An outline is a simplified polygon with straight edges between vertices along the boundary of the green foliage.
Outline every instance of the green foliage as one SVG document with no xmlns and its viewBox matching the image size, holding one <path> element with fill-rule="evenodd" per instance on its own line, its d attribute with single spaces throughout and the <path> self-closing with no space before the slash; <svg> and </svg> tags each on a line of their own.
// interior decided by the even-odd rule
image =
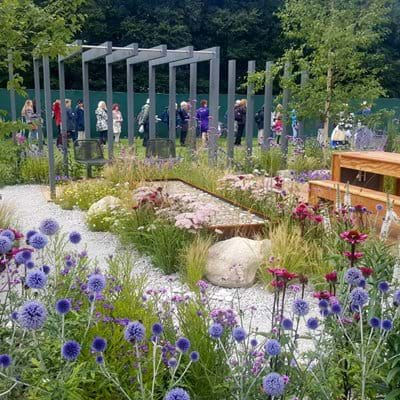
<svg viewBox="0 0 400 400">
<path fill-rule="evenodd" d="M 0 228 L 5 228 L 12 227 L 16 225 L 16 220 L 15 211 L 10 204 L 4 202 L 4 201 L 0 200 Z"/>
<path fill-rule="evenodd" d="M 274 148 L 271 148 L 267 151 L 262 151 L 259 156 L 256 160 L 256 166 L 259 170 L 263 170 L 270 176 L 276 176 L 278 171 L 283 168 L 284 162 L 284 156 L 279 146 Z"/>
<path fill-rule="evenodd" d="M 18 183 L 20 179 L 20 172 L 19 167 L 22 148 L 13 144 L 11 140 L 6 140 L 2 139 L 4 140 L 0 140 L 0 187 L 4 185 L 10 185 Z"/>
<path fill-rule="evenodd" d="M 21 163 L 20 170 L 21 177 L 21 181 L 25 183 L 49 183 L 49 162 L 47 157 L 35 157 L 37 156 L 25 158 Z M 61 171 L 61 158 L 56 155 L 55 160 L 55 171 L 56 175 L 59 175 Z"/>
</svg>

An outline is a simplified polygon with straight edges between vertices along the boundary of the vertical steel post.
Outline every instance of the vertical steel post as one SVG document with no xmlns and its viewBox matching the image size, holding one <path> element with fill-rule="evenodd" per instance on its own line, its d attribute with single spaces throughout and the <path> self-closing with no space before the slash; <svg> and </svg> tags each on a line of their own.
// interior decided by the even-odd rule
<svg viewBox="0 0 400 400">
<path fill-rule="evenodd" d="M 36 106 L 36 112 L 39 123 L 37 128 L 38 130 L 38 140 L 39 150 L 43 150 L 43 128 L 41 123 L 42 121 L 41 97 L 40 72 L 40 60 L 35 58 L 33 59 L 34 75 L 35 98 Z"/>
<path fill-rule="evenodd" d="M 134 119 L 134 98 L 133 75 L 133 65 L 127 63 L 127 107 L 128 129 L 128 143 L 131 147 L 134 143 L 135 122 Z"/>
<path fill-rule="evenodd" d="M 68 149 L 67 126 L 67 115 L 65 101 L 65 69 L 64 62 L 59 58 L 58 62 L 59 84 L 59 88 L 61 112 L 61 123 L 60 130 L 62 137 L 63 159 L 63 167 L 65 176 L 68 176 Z"/>
<path fill-rule="evenodd" d="M 246 139 L 247 155 L 250 156 L 252 155 L 253 142 L 254 122 L 254 85 L 249 83 L 249 80 L 247 83 L 247 102 L 246 125 Z M 256 62 L 253 60 L 248 62 L 248 76 L 255 72 L 256 66 Z"/>
<path fill-rule="evenodd" d="M 219 119 L 219 94 L 220 72 L 220 48 L 216 46 L 214 55 L 210 62 L 210 79 L 209 98 L 210 102 L 209 107 L 210 112 L 209 133 L 209 163 L 212 165 L 216 164 L 217 160 L 217 134 Z"/>
<path fill-rule="evenodd" d="M 175 106 L 176 102 L 176 67 L 169 65 L 169 105 L 168 109 L 169 121 L 169 139 L 173 140 L 175 145 L 176 137 L 176 110 Z"/>
<path fill-rule="evenodd" d="M 299 128 L 298 129 L 298 134 L 299 138 L 303 139 L 304 137 L 304 119 L 298 121 Z M 308 81 L 308 71 L 302 71 L 301 74 L 301 81 L 300 83 L 302 89 L 307 83 Z"/>
<path fill-rule="evenodd" d="M 234 158 L 234 143 L 235 139 L 234 124 L 235 123 L 234 116 L 235 95 L 236 87 L 236 60 L 229 60 L 228 65 L 228 88 L 227 111 L 227 123 L 228 135 L 227 146 L 227 166 L 230 167 Z"/>
<path fill-rule="evenodd" d="M 91 112 L 90 108 L 89 81 L 89 64 L 83 60 L 82 61 L 82 77 L 83 91 L 84 113 L 84 123 L 85 135 L 85 139 L 90 139 L 91 137 L 90 116 L 90 112 Z"/>
<path fill-rule="evenodd" d="M 9 90 L 10 94 L 10 102 L 11 118 L 14 123 L 17 119 L 16 110 L 16 97 L 15 90 L 12 85 L 11 89 Z M 11 50 L 8 54 L 8 63 L 9 81 L 11 82 L 14 78 L 14 68 Z"/>
<path fill-rule="evenodd" d="M 156 71 L 155 66 L 151 66 L 149 62 L 149 97 L 150 101 L 149 114 L 149 139 L 155 139 L 156 135 L 156 122 L 155 118 L 156 112 L 156 87 L 155 83 L 156 77 Z"/>
<path fill-rule="evenodd" d="M 189 90 L 190 119 L 189 122 L 189 133 L 188 135 L 191 149 L 194 150 L 196 149 L 196 119 L 195 121 L 196 116 L 197 96 L 197 63 L 191 63 L 190 66 Z"/>
<path fill-rule="evenodd" d="M 106 93 L 107 107 L 108 123 L 107 127 L 108 133 L 108 158 L 110 161 L 113 157 L 114 142 L 113 137 L 113 118 L 112 114 L 113 94 L 112 71 L 112 63 L 106 63 Z"/>
<path fill-rule="evenodd" d="M 264 133 L 263 144 L 262 149 L 269 149 L 270 145 L 271 120 L 272 108 L 273 81 L 272 68 L 273 64 L 270 60 L 266 63 L 265 78 L 265 82 L 264 105 Z"/>
<path fill-rule="evenodd" d="M 49 171 L 49 175 L 50 195 L 53 200 L 56 194 L 55 185 L 55 179 L 54 156 L 54 144 L 52 118 L 52 105 L 51 96 L 50 79 L 50 75 L 49 56 L 43 56 L 43 65 L 44 87 L 45 101 L 46 127 L 48 147 Z"/>
<path fill-rule="evenodd" d="M 283 104 L 282 102 L 283 110 L 283 127 L 281 141 L 281 148 L 284 155 L 287 155 L 288 149 L 288 140 L 287 135 L 288 137 L 289 116 L 288 109 L 290 97 L 290 90 L 287 84 L 288 79 L 289 81 L 290 75 L 291 63 L 286 61 L 284 68 L 284 78 L 283 99 Z"/>
</svg>

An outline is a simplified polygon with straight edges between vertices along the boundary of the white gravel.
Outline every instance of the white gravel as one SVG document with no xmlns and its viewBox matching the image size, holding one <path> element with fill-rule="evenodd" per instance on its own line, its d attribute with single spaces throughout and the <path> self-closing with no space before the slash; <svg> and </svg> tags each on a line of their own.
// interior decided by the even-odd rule
<svg viewBox="0 0 400 400">
<path fill-rule="evenodd" d="M 54 203 L 47 201 L 46 197 L 47 187 L 36 185 L 21 185 L 6 187 L 0 190 L 3 200 L 15 207 L 20 229 L 25 232 L 30 229 L 38 228 L 41 221 L 45 218 L 52 217 L 60 223 L 63 232 L 79 231 L 83 237 L 83 241 L 86 245 L 89 257 L 97 260 L 98 266 L 103 269 L 107 267 L 106 258 L 110 255 L 115 254 L 120 245 L 116 236 L 109 233 L 88 231 L 85 221 L 85 213 L 78 210 L 63 210 Z M 250 288 L 244 289 L 227 289 L 214 286 L 210 284 L 213 306 L 238 309 L 245 310 L 244 325 L 248 326 L 251 313 L 252 315 L 252 328 L 257 327 L 259 331 L 270 331 L 270 318 L 273 301 L 273 295 L 257 284 Z M 159 288 L 163 287 L 168 288 L 175 294 L 189 294 L 187 287 L 182 283 L 177 275 L 166 276 L 158 269 L 153 266 L 148 258 L 135 255 L 133 268 L 134 274 L 146 274 L 150 287 Z M 248 312 L 253 306 L 257 308 L 254 313 Z M 317 310 L 313 309 L 311 315 L 317 316 Z M 311 294 L 307 293 L 307 298 L 311 301 Z"/>
</svg>

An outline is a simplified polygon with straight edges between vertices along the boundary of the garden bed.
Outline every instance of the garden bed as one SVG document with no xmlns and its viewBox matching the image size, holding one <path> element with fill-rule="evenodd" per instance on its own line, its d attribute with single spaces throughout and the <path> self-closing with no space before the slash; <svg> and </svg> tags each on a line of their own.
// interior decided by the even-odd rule
<svg viewBox="0 0 400 400">
<path fill-rule="evenodd" d="M 251 237 L 261 233 L 263 230 L 268 219 L 262 214 L 218 195 L 179 179 L 171 179 L 167 180 L 152 181 L 153 184 L 157 183 L 157 185 L 163 189 L 163 192 L 169 195 L 186 195 L 195 196 L 199 201 L 214 205 L 218 210 L 211 218 L 209 229 L 220 234 L 221 236 L 226 237 L 240 236 Z"/>
</svg>

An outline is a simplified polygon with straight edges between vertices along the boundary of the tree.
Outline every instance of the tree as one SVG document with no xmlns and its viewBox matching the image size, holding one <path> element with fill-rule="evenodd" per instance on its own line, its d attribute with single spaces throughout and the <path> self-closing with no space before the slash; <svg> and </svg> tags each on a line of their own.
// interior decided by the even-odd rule
<svg viewBox="0 0 400 400">
<path fill-rule="evenodd" d="M 328 143 L 328 134 L 329 124 L 333 116 L 342 110 L 344 103 L 350 103 L 353 108 L 357 108 L 357 101 L 365 100 L 369 102 L 385 94 L 379 75 L 384 71 L 383 58 L 379 46 L 387 32 L 388 19 L 391 9 L 391 2 L 383 0 L 287 0 L 279 14 L 284 34 L 290 42 L 290 47 L 285 54 L 286 59 L 293 61 L 299 70 L 307 70 L 309 74 L 308 84 L 302 87 L 297 85 L 294 89 L 293 103 L 300 117 L 320 117 L 324 124 L 324 142 Z"/>
<path fill-rule="evenodd" d="M 53 58 L 68 51 L 66 44 L 72 41 L 74 36 L 79 30 L 83 21 L 83 16 L 79 13 L 79 9 L 86 0 L 51 0 L 34 2 L 33 0 L 1 0 L 0 5 L 0 71 L 8 68 L 8 57 L 11 56 L 15 71 L 13 79 L 7 82 L 7 88 L 12 88 L 20 93 L 24 94 L 22 74 L 31 64 L 33 55 L 39 57 L 46 55 Z M 0 122 L 0 134 L 9 133 L 13 124 Z"/>
</svg>

